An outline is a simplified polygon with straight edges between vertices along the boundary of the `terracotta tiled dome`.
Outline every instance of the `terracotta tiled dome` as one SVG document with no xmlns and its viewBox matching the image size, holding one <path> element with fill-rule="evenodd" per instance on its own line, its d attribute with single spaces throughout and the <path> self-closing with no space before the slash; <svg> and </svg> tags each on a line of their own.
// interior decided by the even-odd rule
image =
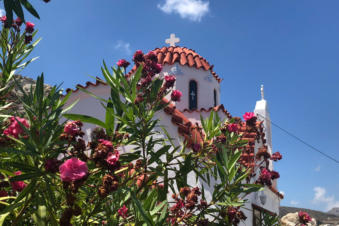
<svg viewBox="0 0 339 226">
<path fill-rule="evenodd" d="M 215 79 L 220 83 L 222 80 L 213 70 L 213 65 L 210 65 L 208 61 L 193 50 L 185 47 L 181 47 L 178 46 L 174 47 L 167 47 L 157 48 L 153 50 L 152 51 L 156 54 L 158 61 L 159 64 L 166 65 L 164 64 L 172 65 L 175 63 L 179 63 L 180 65 L 185 66 L 193 67 L 197 69 L 202 69 L 206 71 L 209 70 Z M 128 74 L 130 75 L 135 72 L 136 68 L 136 66 L 134 66 L 130 72 Z"/>
<path fill-rule="evenodd" d="M 193 50 L 185 47 L 180 47 L 176 46 L 178 47 L 167 47 L 157 48 L 153 50 L 156 54 L 158 59 L 158 63 L 163 64 L 167 64 L 171 65 L 175 63 L 180 63 L 180 65 L 186 65 L 190 67 L 194 67 L 198 69 L 210 70 L 212 74 L 218 82 L 221 82 L 221 80 L 217 74 L 213 71 L 213 65 L 210 65 L 208 61 Z"/>
</svg>

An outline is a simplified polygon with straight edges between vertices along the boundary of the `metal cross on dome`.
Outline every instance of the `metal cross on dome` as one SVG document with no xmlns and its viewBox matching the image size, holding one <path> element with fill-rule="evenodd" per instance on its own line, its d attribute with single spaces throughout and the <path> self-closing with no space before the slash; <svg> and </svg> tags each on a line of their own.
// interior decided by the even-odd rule
<svg viewBox="0 0 339 226">
<path fill-rule="evenodd" d="M 170 33 L 170 38 L 165 40 L 165 43 L 169 44 L 170 46 L 175 47 L 177 42 L 178 43 L 180 42 L 180 38 L 174 36 L 176 35 L 173 33 L 171 35 Z"/>
</svg>

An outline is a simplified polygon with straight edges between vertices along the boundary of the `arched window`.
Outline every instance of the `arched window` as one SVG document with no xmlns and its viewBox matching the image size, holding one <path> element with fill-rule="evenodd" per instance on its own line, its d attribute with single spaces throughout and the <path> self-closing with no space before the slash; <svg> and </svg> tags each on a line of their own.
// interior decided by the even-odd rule
<svg viewBox="0 0 339 226">
<path fill-rule="evenodd" d="M 213 92 L 214 102 L 214 107 L 217 106 L 217 93 L 215 88 Z"/>
<path fill-rule="evenodd" d="M 197 92 L 197 82 L 193 80 L 192 79 L 189 83 L 189 108 L 190 110 L 194 110 L 197 109 L 197 97 L 198 99 Z"/>
</svg>

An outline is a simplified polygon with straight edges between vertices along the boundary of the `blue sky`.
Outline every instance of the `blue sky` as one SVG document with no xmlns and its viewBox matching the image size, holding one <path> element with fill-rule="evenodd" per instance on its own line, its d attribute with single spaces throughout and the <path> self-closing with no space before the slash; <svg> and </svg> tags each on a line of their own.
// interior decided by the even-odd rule
<svg viewBox="0 0 339 226">
<path fill-rule="evenodd" d="M 64 88 L 75 87 L 75 84 L 91 80 L 89 75 L 95 76 L 100 75 L 100 67 L 103 59 L 112 66 L 120 58 L 131 59 L 133 52 L 138 49 L 146 51 L 166 45 L 164 41 L 173 32 L 182 39 L 179 45 L 194 49 L 211 63 L 215 65 L 214 69 L 224 80 L 221 87 L 222 102 L 233 115 L 241 116 L 244 112 L 253 110 L 255 103 L 260 97 L 260 83 L 265 85 L 265 96 L 269 103 L 272 121 L 335 158 L 339 160 L 339 134 L 338 130 L 339 120 L 339 75 L 339 0 L 333 0 L 255 0 L 157 0 L 103 0 L 99 1 L 87 0 L 76 1 L 54 0 L 47 4 L 42 1 L 35 1 L 42 20 L 31 18 L 43 39 L 32 55 L 41 57 L 24 71 L 25 75 L 35 78 L 39 73 L 44 72 L 47 84 L 63 84 Z M 304 207 L 321 210 L 326 210 L 339 204 L 339 165 L 325 158 L 282 132 L 273 125 L 273 149 L 283 154 L 283 160 L 276 164 L 276 169 L 280 172 L 279 187 L 286 195 L 281 205 Z"/>
</svg>

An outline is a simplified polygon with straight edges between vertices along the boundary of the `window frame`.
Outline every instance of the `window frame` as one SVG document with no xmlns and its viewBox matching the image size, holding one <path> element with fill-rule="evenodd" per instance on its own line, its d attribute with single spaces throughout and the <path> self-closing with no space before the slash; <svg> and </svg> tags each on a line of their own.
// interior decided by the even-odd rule
<svg viewBox="0 0 339 226">
<path fill-rule="evenodd" d="M 252 204 L 252 220 L 253 226 L 262 226 L 261 221 L 262 223 L 263 218 L 263 214 L 264 212 L 272 216 L 276 216 L 276 214 L 264 208 L 254 204 Z M 259 211 L 260 214 L 259 221 L 260 222 L 259 225 L 257 224 L 256 219 L 257 219 L 255 213 L 255 211 Z"/>
<path fill-rule="evenodd" d="M 188 106 L 189 104 L 188 109 L 191 110 L 197 110 L 198 108 L 198 82 L 194 79 L 190 79 L 188 85 Z M 191 82 L 194 82 L 196 85 L 196 90 L 195 105 L 196 105 L 195 108 L 191 108 L 191 94 L 190 96 L 191 90 Z"/>
</svg>

